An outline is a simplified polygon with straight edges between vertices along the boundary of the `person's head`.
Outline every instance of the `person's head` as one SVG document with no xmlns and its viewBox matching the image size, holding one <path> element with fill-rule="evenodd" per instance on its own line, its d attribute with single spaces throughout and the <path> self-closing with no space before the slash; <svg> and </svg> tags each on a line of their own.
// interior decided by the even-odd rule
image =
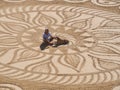
<svg viewBox="0 0 120 90">
<path fill-rule="evenodd" d="M 45 29 L 45 34 L 48 34 L 49 33 L 49 29 Z"/>
</svg>

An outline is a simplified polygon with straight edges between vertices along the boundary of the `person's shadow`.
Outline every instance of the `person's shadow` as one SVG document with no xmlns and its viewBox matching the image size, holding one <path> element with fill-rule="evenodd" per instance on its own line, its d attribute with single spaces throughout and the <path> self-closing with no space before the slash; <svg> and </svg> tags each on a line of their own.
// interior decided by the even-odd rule
<svg viewBox="0 0 120 90">
<path fill-rule="evenodd" d="M 40 46 L 40 50 L 45 50 L 49 45 L 47 43 L 43 42 L 42 42 Z M 59 43 L 54 46 L 51 47 L 58 47 L 62 45 L 65 45 L 69 43 L 69 41 L 64 42 L 66 43 Z"/>
<path fill-rule="evenodd" d="M 47 46 L 48 48 L 48 44 L 43 42 L 42 42 L 40 46 L 41 51 L 42 50 L 46 49 Z"/>
</svg>

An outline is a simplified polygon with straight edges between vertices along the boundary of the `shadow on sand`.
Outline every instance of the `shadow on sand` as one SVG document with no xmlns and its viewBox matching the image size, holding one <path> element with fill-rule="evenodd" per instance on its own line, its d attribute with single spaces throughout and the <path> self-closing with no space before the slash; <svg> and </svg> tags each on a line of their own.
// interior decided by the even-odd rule
<svg viewBox="0 0 120 90">
<path fill-rule="evenodd" d="M 55 45 L 52 45 L 52 47 L 58 47 L 59 46 L 68 44 L 70 42 L 68 40 L 64 40 L 58 39 Z M 46 44 L 48 43 L 42 42 L 40 46 L 40 50 L 44 50 L 45 49 L 49 46 L 51 45 Z"/>
</svg>

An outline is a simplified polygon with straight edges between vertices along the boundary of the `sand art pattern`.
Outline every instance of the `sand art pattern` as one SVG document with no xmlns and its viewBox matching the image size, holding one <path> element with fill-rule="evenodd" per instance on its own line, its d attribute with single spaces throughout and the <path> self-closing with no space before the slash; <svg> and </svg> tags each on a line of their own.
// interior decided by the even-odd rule
<svg viewBox="0 0 120 90">
<path fill-rule="evenodd" d="M 119 6 L 120 4 L 120 0 L 34 0 L 36 1 L 49 2 L 60 1 L 72 3 L 82 3 L 89 2 L 89 1 L 93 3 L 94 4 L 101 6 L 109 7 L 113 6 L 111 7 L 115 6 Z M 9 2 L 24 2 L 28 0 L 4 0 L 2 1 Z"/>
<path fill-rule="evenodd" d="M 0 10 L 0 75 L 13 80 L 22 81 L 24 80 L 24 83 L 32 82 L 42 84 L 40 83 L 45 83 L 42 87 L 38 88 L 36 86 L 35 90 L 56 90 L 56 89 L 51 86 L 46 88 L 45 84 L 46 85 L 50 85 L 52 84 L 57 86 L 61 85 L 72 86 L 70 87 L 60 88 L 56 88 L 59 90 L 70 90 L 70 88 L 74 88 L 73 90 L 99 90 L 116 90 L 120 90 L 119 86 L 115 87 L 119 83 L 120 79 L 120 47 L 119 49 L 120 43 L 120 16 L 119 14 L 101 10 L 92 9 L 84 7 L 69 6 L 65 5 L 50 4 L 43 4 L 45 5 L 39 4 L 41 5 L 33 5 L 21 6 L 2 8 Z M 42 42 L 42 35 L 46 26 L 50 29 L 50 31 L 53 35 L 58 36 L 64 39 L 69 39 L 70 43 L 68 45 L 62 46 L 55 48 L 50 47 L 44 50 L 40 50 L 40 45 Z M 109 2 L 106 0 L 91 0 L 94 4 L 101 6 L 119 6 L 120 4 L 119 0 Z M 0 83 L 0 90 L 34 90 L 34 89 L 23 89 L 21 85 L 6 84 Z M 78 3 L 85 2 L 91 1 L 90 0 L 75 0 L 74 2 Z M 69 3 L 70 1 L 72 4 L 74 0 L 62 0 Z M 15 2 L 11 0 L 2 0 L 8 2 Z M 17 2 L 24 2 L 27 0 L 19 0 Z M 102 84 L 106 86 L 104 87 L 100 88 Z M 54 0 L 45 0 L 48 1 L 56 1 Z M 107 86 L 109 84 L 114 86 Z M 97 86 L 94 88 L 95 85 L 99 85 Z M 39 0 L 37 1 L 43 1 Z"/>
</svg>

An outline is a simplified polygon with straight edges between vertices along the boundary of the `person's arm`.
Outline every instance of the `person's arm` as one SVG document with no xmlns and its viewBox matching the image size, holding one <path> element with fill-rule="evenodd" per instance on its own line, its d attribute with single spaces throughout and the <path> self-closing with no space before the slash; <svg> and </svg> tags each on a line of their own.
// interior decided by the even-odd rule
<svg viewBox="0 0 120 90">
<path fill-rule="evenodd" d="M 50 37 L 54 39 L 56 39 L 56 37 L 55 37 L 50 34 Z"/>
<path fill-rule="evenodd" d="M 53 36 L 49 33 L 50 38 L 53 38 Z"/>
</svg>

